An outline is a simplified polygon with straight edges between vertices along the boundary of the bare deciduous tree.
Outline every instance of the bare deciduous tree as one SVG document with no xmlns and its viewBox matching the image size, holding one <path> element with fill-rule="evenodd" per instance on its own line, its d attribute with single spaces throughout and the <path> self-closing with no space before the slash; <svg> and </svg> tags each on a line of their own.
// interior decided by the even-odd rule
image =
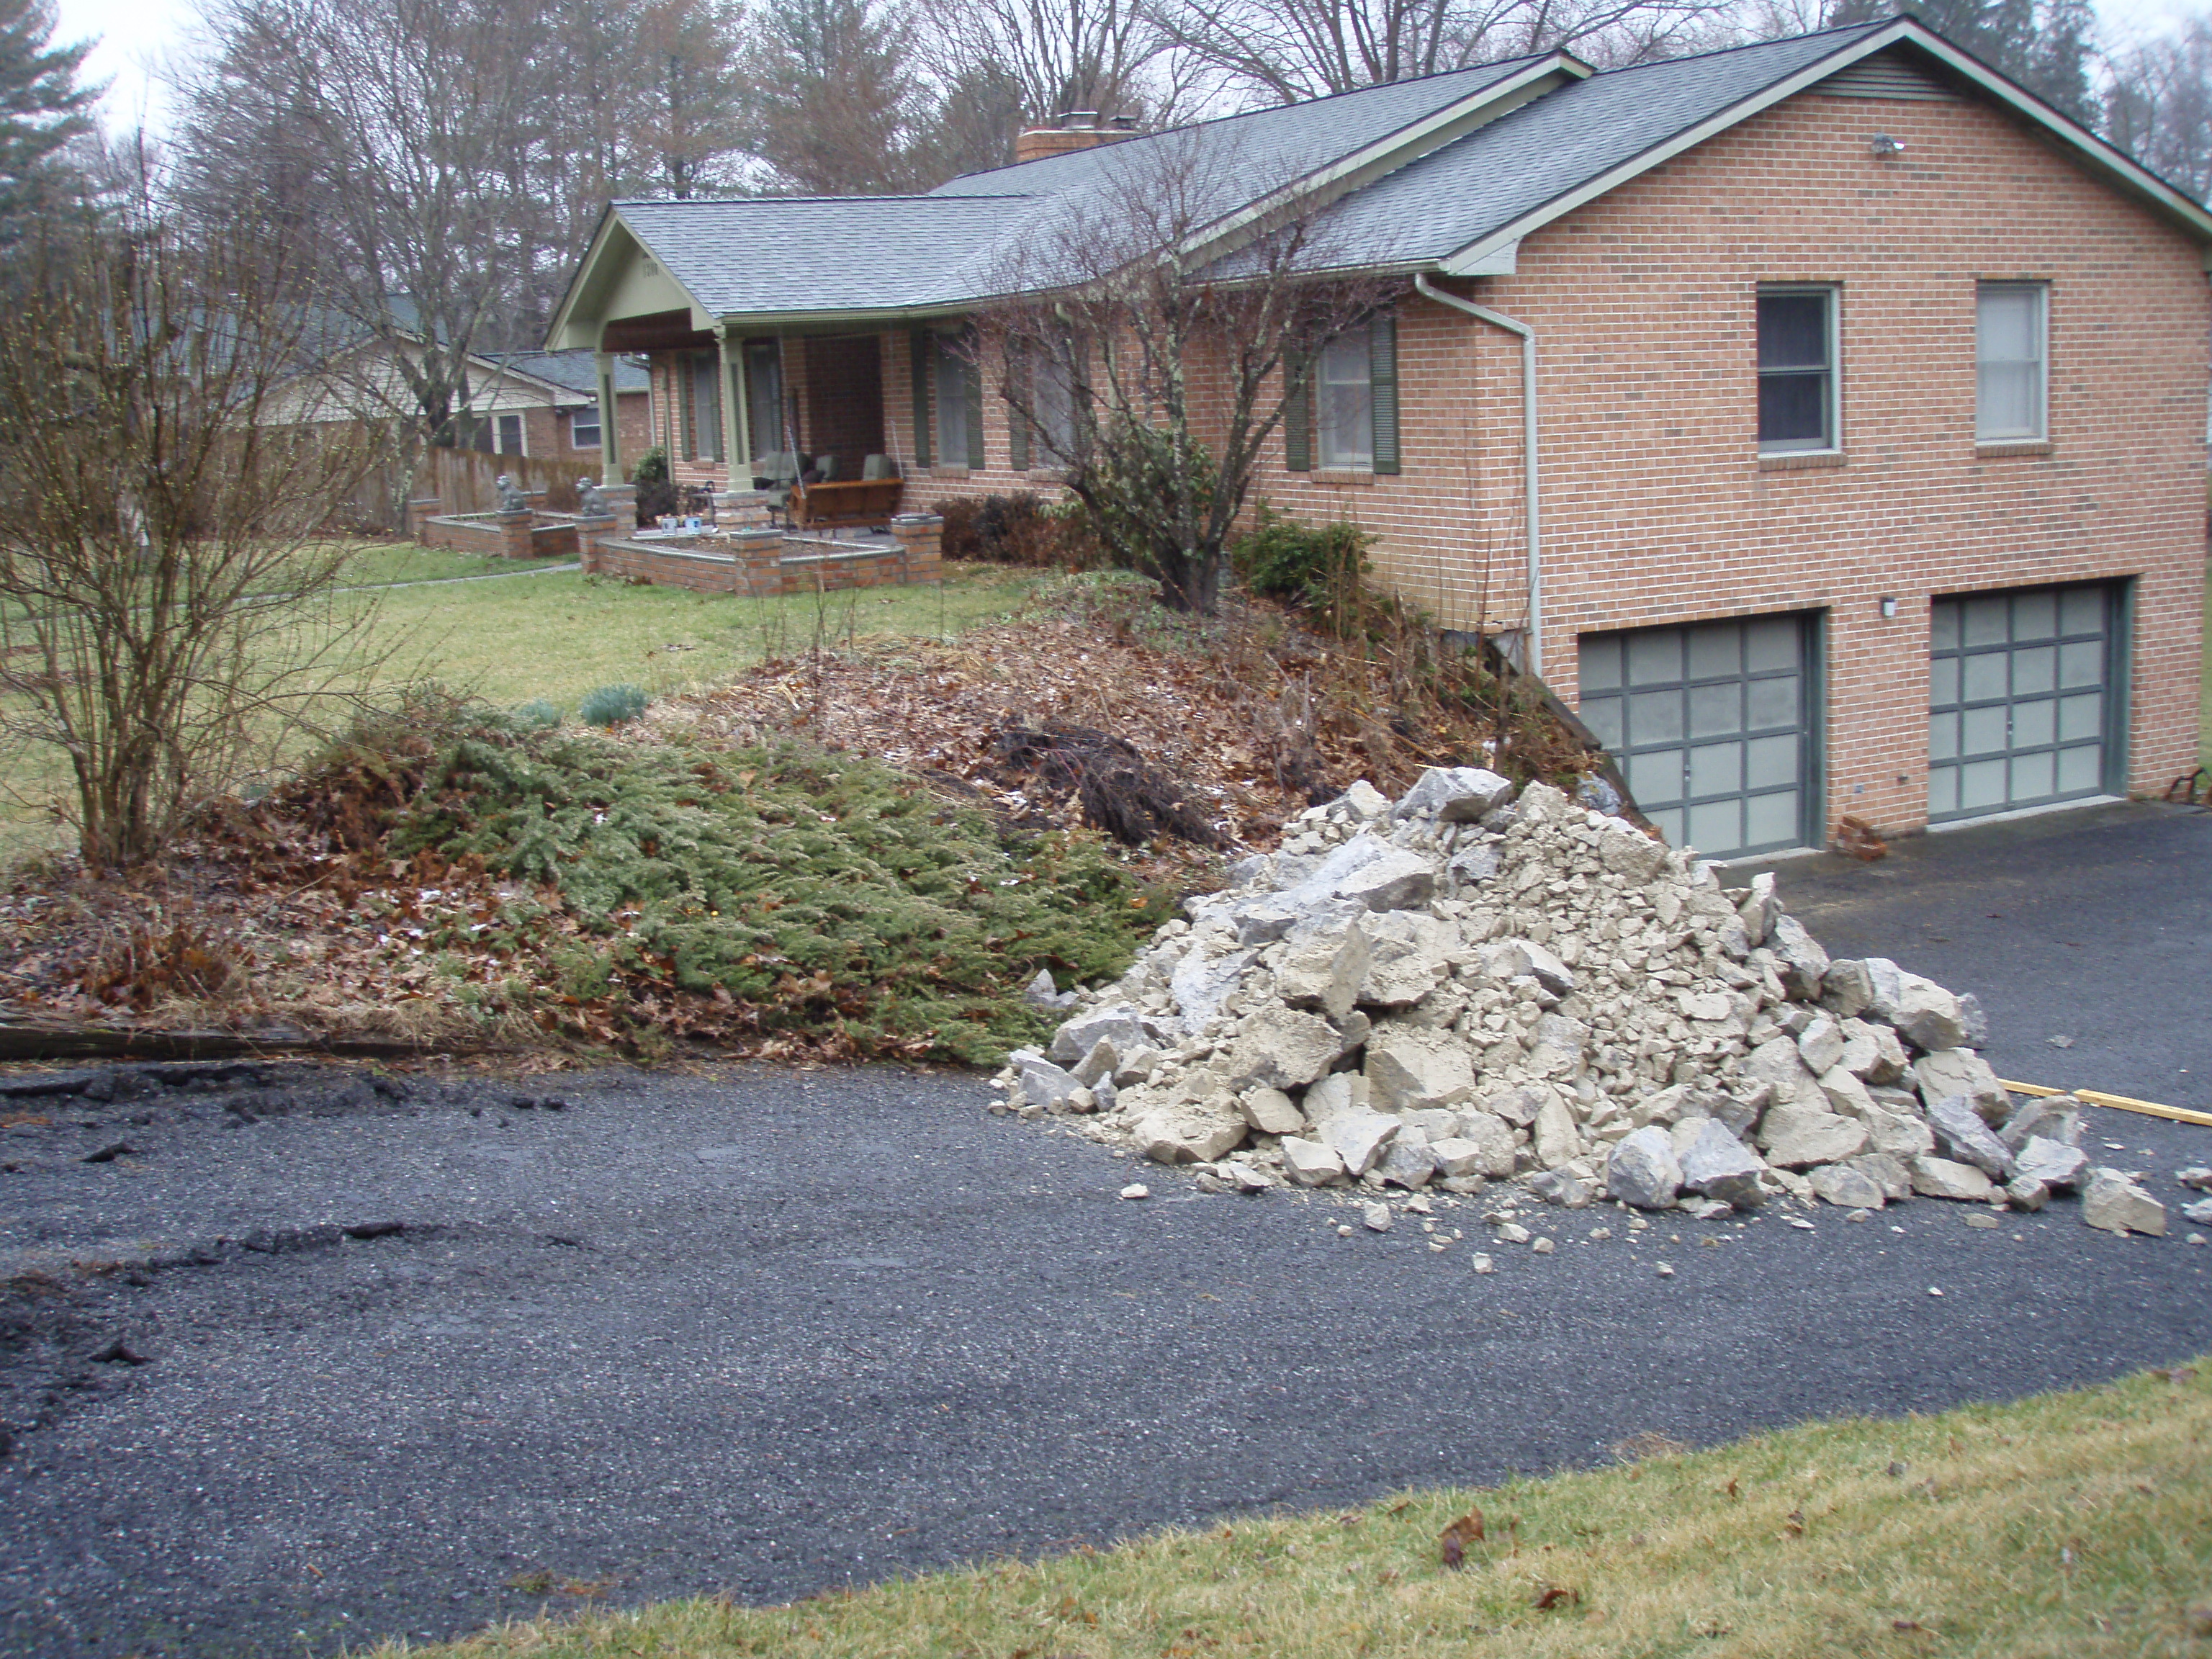
<svg viewBox="0 0 2212 1659">
<path fill-rule="evenodd" d="M 1393 299 L 1401 282 L 1358 276 L 1353 251 L 1334 245 L 1327 213 L 1303 199 L 1250 211 L 1253 173 L 1231 142 L 1198 128 L 1106 154 L 1104 185 L 1038 235 L 997 284 L 1010 295 L 980 317 L 975 350 L 991 365 L 1002 398 L 1066 481 L 1109 555 L 1155 579 L 1169 607 L 1210 613 L 1218 599 L 1228 540 L 1247 503 L 1264 447 L 1306 388 L 1322 347 Z"/>
<path fill-rule="evenodd" d="M 1025 115 L 1039 119 L 1076 110 L 1163 118 L 1166 85 L 1160 71 L 1169 40 L 1142 0 L 927 0 L 924 53 L 939 80 L 950 86 L 980 70 L 994 71 L 1012 81 Z"/>
<path fill-rule="evenodd" d="M 755 38 L 748 67 L 749 97 L 753 114 L 753 149 L 781 187 L 813 196 L 908 191 L 935 182 L 925 134 L 930 100 L 913 64 L 911 15 L 894 0 L 766 0 L 755 17 Z"/>
<path fill-rule="evenodd" d="M 2212 194 L 2212 20 L 2201 15 L 2190 20 L 2174 33 L 2149 41 L 2117 58 L 2111 65 L 2111 83 L 2106 96 L 2106 136 L 2150 169 L 2202 202 Z"/>
<path fill-rule="evenodd" d="M 1152 0 L 1154 13 L 1177 48 L 1216 68 L 1233 83 L 1256 88 L 1284 103 L 1463 68 L 1475 64 L 1566 46 L 1607 65 L 1634 62 L 1702 45 L 1723 23 L 1735 0 Z"/>
<path fill-rule="evenodd" d="M 303 319 L 286 249 L 244 225 L 200 239 L 155 217 L 142 198 L 102 227 L 54 227 L 23 252 L 17 295 L 0 317 L 0 632 L 12 695 L 0 703 L 0 737 L 65 757 L 73 783 L 70 808 L 88 864 L 129 868 L 156 855 L 193 802 L 230 785 L 338 687 L 364 615 L 336 600 L 345 550 L 315 538 L 333 501 L 344 500 L 377 457 L 357 430 L 267 424 L 273 401 L 301 361 Z"/>
</svg>

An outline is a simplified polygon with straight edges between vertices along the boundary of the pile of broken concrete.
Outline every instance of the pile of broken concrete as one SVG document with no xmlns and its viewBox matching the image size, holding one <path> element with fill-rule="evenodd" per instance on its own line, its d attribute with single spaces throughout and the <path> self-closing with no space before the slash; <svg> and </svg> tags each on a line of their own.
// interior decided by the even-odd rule
<svg viewBox="0 0 2212 1659">
<path fill-rule="evenodd" d="M 1018 1051 L 1002 1076 L 1000 1110 L 1066 1117 L 1085 1133 L 1166 1164 L 1197 1165 L 1201 1185 L 1256 1192 L 1277 1186 L 1479 1192 L 1490 1182 L 1519 1181 L 1541 1200 L 1577 1208 L 1607 1197 L 1647 1212 L 1679 1206 L 1711 1217 L 1785 1197 L 1869 1212 L 1918 1195 L 2029 1209 L 2079 1190 L 2091 1225 L 2162 1234 L 2165 1211 L 2124 1172 L 2094 1167 L 2081 1149 L 2082 1109 L 2073 1097 L 2015 1098 L 1975 1049 L 1983 1023 L 1976 1003 L 1880 958 L 1833 961 L 1778 901 L 1771 875 L 1729 889 L 1715 867 L 1540 783 L 1522 790 L 1482 768 L 1432 769 L 1395 804 L 1364 782 L 1293 821 L 1279 851 L 1243 860 L 1229 890 L 1189 901 L 1119 982 L 1080 994 L 1047 1052 Z"/>
</svg>

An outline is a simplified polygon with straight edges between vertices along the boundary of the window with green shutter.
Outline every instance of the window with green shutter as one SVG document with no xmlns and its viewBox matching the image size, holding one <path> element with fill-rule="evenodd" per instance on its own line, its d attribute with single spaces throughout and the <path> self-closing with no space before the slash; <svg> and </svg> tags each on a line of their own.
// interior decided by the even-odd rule
<svg viewBox="0 0 2212 1659">
<path fill-rule="evenodd" d="M 1374 317 L 1369 327 L 1372 471 L 1379 475 L 1395 475 L 1400 472 L 1400 429 L 1396 341 L 1395 315 L 1385 312 Z"/>
</svg>

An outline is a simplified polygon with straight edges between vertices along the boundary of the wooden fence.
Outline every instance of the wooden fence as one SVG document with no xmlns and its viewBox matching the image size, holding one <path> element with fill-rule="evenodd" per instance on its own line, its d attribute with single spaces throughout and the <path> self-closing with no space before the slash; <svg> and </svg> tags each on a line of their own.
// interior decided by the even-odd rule
<svg viewBox="0 0 2212 1659">
<path fill-rule="evenodd" d="M 427 451 L 410 475 L 404 464 L 396 462 L 374 471 L 335 516 L 362 529 L 401 532 L 411 530 L 410 502 L 435 502 L 416 509 L 416 515 L 489 512 L 496 508 L 495 479 L 502 474 L 511 477 L 540 511 L 572 514 L 579 510 L 578 483 L 586 479 L 597 480 L 602 468 L 597 460 L 557 460 L 435 447 Z"/>
</svg>

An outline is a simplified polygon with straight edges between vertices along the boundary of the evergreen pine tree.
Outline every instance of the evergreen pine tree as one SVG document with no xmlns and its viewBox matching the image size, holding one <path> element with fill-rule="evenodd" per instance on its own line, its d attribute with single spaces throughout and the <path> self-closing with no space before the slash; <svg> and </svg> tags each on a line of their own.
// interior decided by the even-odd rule
<svg viewBox="0 0 2212 1659">
<path fill-rule="evenodd" d="M 78 76 L 92 41 L 56 49 L 50 45 L 57 23 L 50 0 L 0 0 L 0 240 L 16 240 L 28 218 L 74 195 L 66 186 L 73 171 L 65 165 L 65 147 L 93 129 L 90 108 L 103 88 L 79 85 Z"/>
</svg>

